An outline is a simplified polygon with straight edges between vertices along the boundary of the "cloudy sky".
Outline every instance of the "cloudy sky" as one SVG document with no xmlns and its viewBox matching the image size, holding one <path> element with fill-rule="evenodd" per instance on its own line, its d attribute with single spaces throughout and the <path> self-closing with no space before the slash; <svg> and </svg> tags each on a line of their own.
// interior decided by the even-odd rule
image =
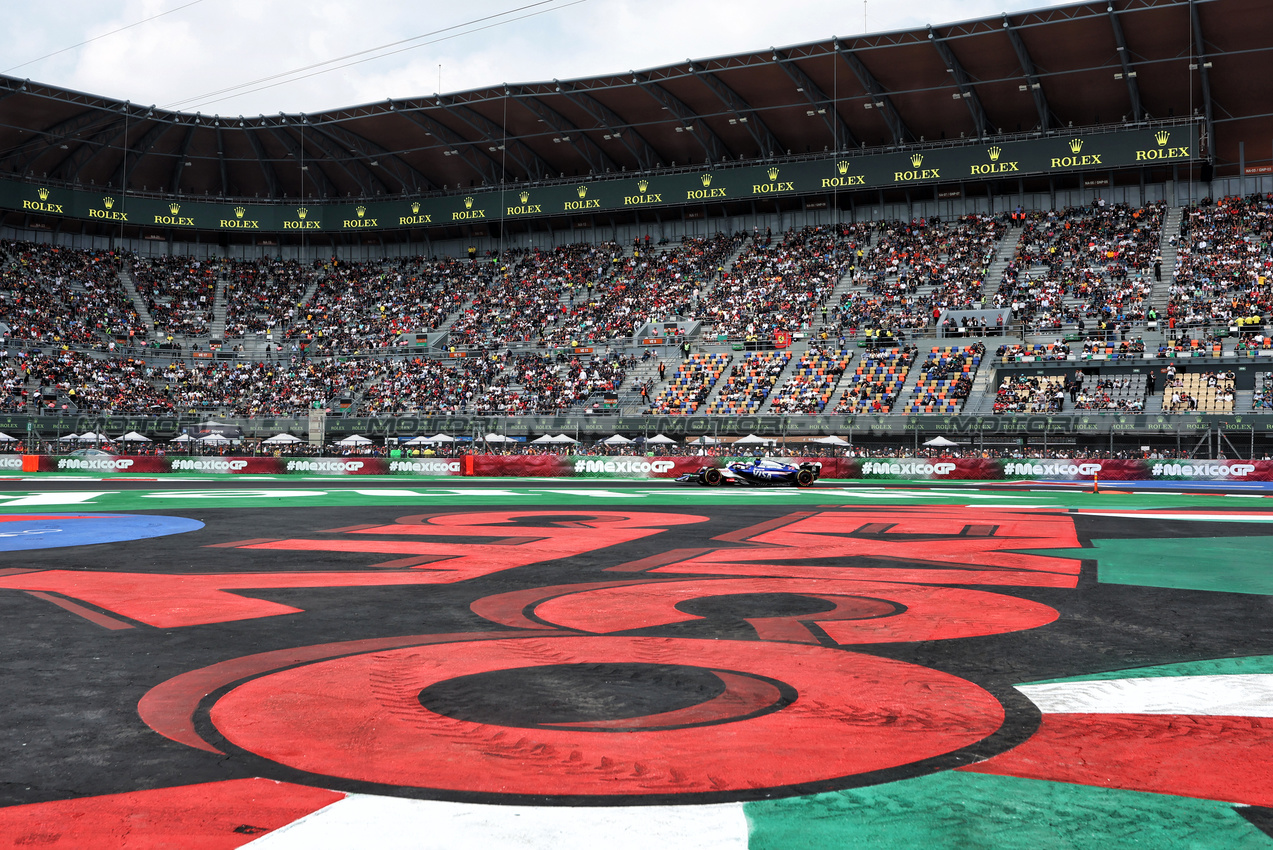
<svg viewBox="0 0 1273 850">
<path fill-rule="evenodd" d="M 50 3 L 6 3 L 0 70 L 9 75 L 147 105 L 225 115 L 309 112 L 382 100 L 456 91 L 497 84 L 573 78 L 656 67 L 681 61 L 853 35 L 971 19 L 1062 4 L 1061 0 L 792 0 L 469 0 L 462 3 L 419 0 L 57 0 Z"/>
</svg>

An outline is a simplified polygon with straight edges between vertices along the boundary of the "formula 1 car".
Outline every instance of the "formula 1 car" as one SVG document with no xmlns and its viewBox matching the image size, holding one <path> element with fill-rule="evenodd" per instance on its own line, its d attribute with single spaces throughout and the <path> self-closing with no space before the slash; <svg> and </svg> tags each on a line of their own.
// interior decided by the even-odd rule
<svg viewBox="0 0 1273 850">
<path fill-rule="evenodd" d="M 680 483 L 695 483 L 705 486 L 737 485 L 744 486 L 783 486 L 808 487 L 819 479 L 822 463 L 808 461 L 797 464 L 791 464 L 771 459 L 758 457 L 750 460 L 729 462 L 724 468 L 705 466 L 692 473 L 683 474 L 675 480 Z"/>
</svg>

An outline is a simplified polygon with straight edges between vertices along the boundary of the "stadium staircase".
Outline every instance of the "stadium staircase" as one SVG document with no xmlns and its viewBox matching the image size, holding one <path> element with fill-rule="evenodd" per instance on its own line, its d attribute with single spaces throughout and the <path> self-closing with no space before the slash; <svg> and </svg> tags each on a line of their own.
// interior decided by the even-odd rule
<svg viewBox="0 0 1273 850">
<path fill-rule="evenodd" d="M 228 282 L 224 275 L 218 277 L 215 283 L 213 310 L 213 318 L 208 327 L 209 338 L 223 341 L 227 322 L 228 301 Z"/>
<path fill-rule="evenodd" d="M 137 313 L 147 330 L 146 341 L 155 340 L 157 336 L 154 330 L 154 321 L 144 300 L 141 296 L 130 273 L 125 267 L 119 270 L 118 277 L 130 299 Z"/>
<path fill-rule="evenodd" d="M 1167 309 L 1170 298 L 1170 288 L 1174 279 L 1174 274 L 1177 258 L 1177 248 L 1172 238 L 1179 235 L 1183 211 L 1183 207 L 1170 207 L 1165 215 L 1158 254 L 1162 257 L 1163 279 L 1161 283 L 1155 282 L 1150 298 L 1150 305 L 1160 316 L 1159 335 L 1165 339 Z"/>
<path fill-rule="evenodd" d="M 1005 234 L 997 245 L 983 280 L 983 291 L 988 302 L 998 290 L 1003 273 L 1014 257 L 1022 235 L 1025 229 L 1024 225 L 1013 225 Z"/>
</svg>

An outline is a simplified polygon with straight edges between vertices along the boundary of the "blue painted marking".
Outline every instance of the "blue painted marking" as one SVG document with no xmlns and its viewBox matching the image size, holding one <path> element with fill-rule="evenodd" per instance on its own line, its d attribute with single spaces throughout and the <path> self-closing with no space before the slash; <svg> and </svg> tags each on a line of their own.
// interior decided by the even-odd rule
<svg viewBox="0 0 1273 850">
<path fill-rule="evenodd" d="M 90 515 L 52 514 L 31 518 L 27 515 L 0 515 L 0 552 L 46 549 L 137 540 L 190 532 L 205 527 L 203 522 L 180 517 L 144 515 Z"/>
</svg>

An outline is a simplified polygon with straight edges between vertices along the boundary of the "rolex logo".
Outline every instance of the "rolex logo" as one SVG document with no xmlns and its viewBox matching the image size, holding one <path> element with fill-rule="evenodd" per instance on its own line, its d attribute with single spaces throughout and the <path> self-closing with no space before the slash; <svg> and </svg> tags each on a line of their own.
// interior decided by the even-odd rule
<svg viewBox="0 0 1273 850">
<path fill-rule="evenodd" d="M 1071 139 L 1068 144 L 1072 153 L 1077 154 L 1081 152 L 1084 143 L 1082 139 Z"/>
<path fill-rule="evenodd" d="M 849 169 L 849 161 L 840 160 L 836 165 L 839 175 L 846 175 Z"/>
<path fill-rule="evenodd" d="M 177 215 L 180 210 L 180 206 L 177 202 L 173 202 L 168 207 L 172 215 Z"/>
<path fill-rule="evenodd" d="M 466 197 L 464 200 L 464 204 L 466 209 L 472 209 L 474 201 L 473 197 Z"/>
<path fill-rule="evenodd" d="M 703 174 L 700 178 L 701 183 L 703 187 L 709 187 L 711 183 L 712 179 L 712 174 Z"/>
<path fill-rule="evenodd" d="M 917 169 L 922 166 L 923 159 L 923 155 L 919 153 L 915 153 L 910 157 L 910 161 L 913 167 Z"/>
<path fill-rule="evenodd" d="M 1001 156 L 1002 150 L 999 146 L 995 146 L 988 149 L 988 153 L 989 159 L 993 162 L 997 162 Z"/>
<path fill-rule="evenodd" d="M 413 214 L 418 214 L 420 209 L 420 202 L 413 202 L 411 205 L 411 210 Z"/>
<path fill-rule="evenodd" d="M 776 181 L 779 174 L 779 169 L 776 167 L 771 167 L 767 173 L 771 181 Z"/>
<path fill-rule="evenodd" d="M 1159 146 L 1165 146 L 1170 138 L 1170 133 L 1165 130 L 1160 130 L 1155 135 L 1155 139 Z"/>
<path fill-rule="evenodd" d="M 364 217 L 366 212 L 366 207 L 361 205 L 356 208 L 356 213 L 359 218 Z"/>
<path fill-rule="evenodd" d="M 110 197 L 103 198 L 103 207 L 108 210 L 112 209 L 116 199 Z"/>
<path fill-rule="evenodd" d="M 306 219 L 308 212 L 307 208 L 302 207 L 297 209 L 297 215 L 299 219 Z"/>
<path fill-rule="evenodd" d="M 649 183 L 646 179 L 642 179 L 638 181 L 638 188 L 640 193 L 644 193 L 648 190 Z"/>
<path fill-rule="evenodd" d="M 528 202 L 529 196 L 529 192 L 524 190 L 519 193 L 519 197 L 520 203 L 525 204 Z"/>
<path fill-rule="evenodd" d="M 236 218 L 241 219 L 244 217 L 246 211 L 244 207 L 239 206 L 234 208 L 234 213 Z"/>
<path fill-rule="evenodd" d="M 576 190 L 578 197 L 582 199 L 586 197 L 588 189 L 588 186 L 578 186 Z"/>
<path fill-rule="evenodd" d="M 41 201 L 46 201 L 50 194 L 48 188 L 40 188 L 36 191 Z"/>
</svg>

